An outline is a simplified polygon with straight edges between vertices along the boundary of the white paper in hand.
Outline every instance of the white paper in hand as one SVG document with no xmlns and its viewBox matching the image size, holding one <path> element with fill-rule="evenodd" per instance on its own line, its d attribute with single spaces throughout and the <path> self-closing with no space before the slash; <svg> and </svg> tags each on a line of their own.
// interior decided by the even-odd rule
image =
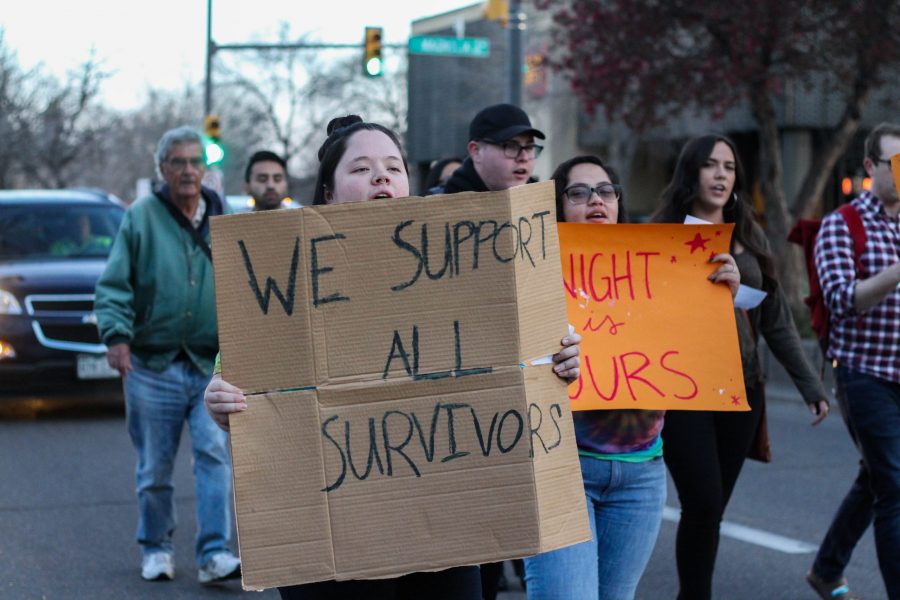
<svg viewBox="0 0 900 600">
<path fill-rule="evenodd" d="M 767 295 L 767 293 L 761 290 L 742 284 L 739 287 L 738 292 L 734 298 L 734 305 L 736 308 L 749 309 L 757 308 Z"/>
</svg>

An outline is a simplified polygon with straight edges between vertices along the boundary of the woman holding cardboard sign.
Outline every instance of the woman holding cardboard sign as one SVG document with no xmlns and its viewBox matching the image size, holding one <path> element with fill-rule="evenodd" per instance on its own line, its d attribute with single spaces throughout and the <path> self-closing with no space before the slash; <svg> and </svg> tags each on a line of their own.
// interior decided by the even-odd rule
<svg viewBox="0 0 900 600">
<path fill-rule="evenodd" d="M 363 122 L 357 115 L 332 120 L 328 126 L 328 138 L 319 150 L 320 165 L 315 195 L 315 204 L 358 202 L 387 198 L 401 198 L 410 195 L 406 163 L 396 134 L 380 125 Z M 279 588 L 281 597 L 287 599 L 357 599 L 376 600 L 433 598 L 444 599 L 480 600 L 482 596 L 478 566 L 452 568 L 437 572 L 415 573 L 396 578 L 366 581 L 331 581 Z M 205 399 L 207 408 L 219 426 L 228 429 L 228 414 L 245 410 L 248 405 L 242 391 L 226 382 L 217 373 L 206 390 Z M 578 335 L 570 335 L 563 342 L 565 346 L 554 358 L 554 371 L 562 378 L 578 377 Z"/>
<path fill-rule="evenodd" d="M 665 411 L 630 410 L 574 411 L 575 431 L 593 540 L 526 559 L 526 579 L 529 600 L 587 599 L 612 600 L 631 599 L 652 552 L 660 526 L 666 495 L 666 477 L 662 454 L 661 433 Z M 617 173 L 598 157 L 588 155 L 573 158 L 559 165 L 552 176 L 556 185 L 557 220 L 572 223 L 616 224 L 626 221 L 623 197 Z M 736 293 L 741 278 L 731 255 L 721 253 L 712 260 L 723 264 L 708 278 L 713 282 L 726 284 Z"/>
<path fill-rule="evenodd" d="M 764 233 L 754 221 L 752 210 L 743 193 L 745 181 L 742 167 L 733 142 L 723 136 L 707 135 L 690 140 L 682 150 L 671 182 L 663 194 L 662 204 L 652 218 L 657 222 L 682 223 L 688 214 L 712 223 L 735 223 L 731 248 L 746 284 L 765 291 L 767 295 L 760 305 L 749 310 L 736 309 L 736 318 L 747 398 L 751 412 L 727 413 L 703 411 L 672 411 L 667 416 L 664 432 L 665 460 L 675 482 L 682 508 L 676 541 L 676 554 L 680 588 L 678 598 L 701 600 L 711 597 L 712 578 L 719 537 L 719 524 L 746 456 L 767 460 L 767 439 L 759 437 L 764 420 L 763 375 L 757 352 L 758 335 L 762 333 L 776 358 L 784 365 L 814 416 L 813 425 L 818 424 L 829 413 L 825 389 L 806 358 L 786 300 L 776 278 L 774 263 Z"/>
</svg>

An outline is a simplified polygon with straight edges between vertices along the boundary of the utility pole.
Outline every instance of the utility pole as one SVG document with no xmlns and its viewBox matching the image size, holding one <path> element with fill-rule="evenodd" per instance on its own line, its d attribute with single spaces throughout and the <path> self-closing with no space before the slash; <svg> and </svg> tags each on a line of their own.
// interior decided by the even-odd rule
<svg viewBox="0 0 900 600">
<path fill-rule="evenodd" d="M 511 0 L 509 6 L 508 28 L 509 56 L 509 75 L 508 102 L 517 106 L 522 106 L 522 75 L 524 60 L 522 39 L 524 30 L 526 26 L 525 16 L 521 11 L 521 0 Z"/>
<path fill-rule="evenodd" d="M 204 108 L 206 116 L 212 114 L 212 83 L 211 79 L 212 73 L 212 60 L 215 50 L 215 46 L 211 36 L 212 24 L 212 0 L 207 0 L 207 8 L 208 14 L 206 34 L 206 54 L 205 77 Z"/>
</svg>

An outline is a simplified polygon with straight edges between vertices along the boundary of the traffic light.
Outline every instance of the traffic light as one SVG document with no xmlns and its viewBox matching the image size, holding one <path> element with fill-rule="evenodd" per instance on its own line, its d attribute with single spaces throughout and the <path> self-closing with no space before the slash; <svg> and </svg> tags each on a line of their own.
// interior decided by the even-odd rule
<svg viewBox="0 0 900 600">
<path fill-rule="evenodd" d="M 365 44 L 363 67 L 364 74 L 370 77 L 377 77 L 383 75 L 382 40 L 383 28 L 379 27 L 365 27 Z"/>
<path fill-rule="evenodd" d="M 220 163 L 224 158 L 225 153 L 220 141 L 220 120 L 218 116 L 210 114 L 205 116 L 204 125 L 206 140 L 204 152 L 207 165 L 212 165 Z"/>
<path fill-rule="evenodd" d="M 507 26 L 509 19 L 509 4 L 507 0 L 486 0 L 484 7 L 484 16 L 486 20 L 493 21 L 498 21 L 505 27 Z"/>
</svg>

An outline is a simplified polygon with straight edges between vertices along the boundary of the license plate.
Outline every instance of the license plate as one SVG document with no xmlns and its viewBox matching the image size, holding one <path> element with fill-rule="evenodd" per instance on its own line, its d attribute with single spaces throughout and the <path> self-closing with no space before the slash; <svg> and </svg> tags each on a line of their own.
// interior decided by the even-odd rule
<svg viewBox="0 0 900 600">
<path fill-rule="evenodd" d="M 79 354 L 77 358 L 76 366 L 78 379 L 107 379 L 119 377 L 119 372 L 108 365 L 106 355 L 101 355 Z"/>
</svg>

